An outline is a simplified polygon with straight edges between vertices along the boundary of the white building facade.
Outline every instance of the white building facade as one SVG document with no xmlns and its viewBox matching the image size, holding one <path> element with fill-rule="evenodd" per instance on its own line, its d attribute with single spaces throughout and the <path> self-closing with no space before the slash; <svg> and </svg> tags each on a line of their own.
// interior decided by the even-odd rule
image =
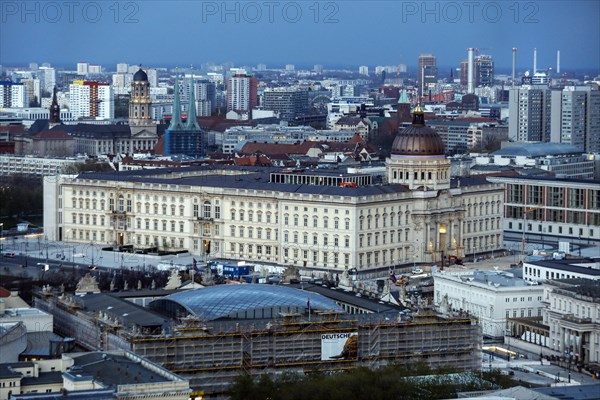
<svg viewBox="0 0 600 400">
<path fill-rule="evenodd" d="M 112 89 L 110 85 L 91 81 L 76 80 L 70 85 L 69 104 L 69 108 L 74 118 L 114 119 L 114 105 Z"/>
<path fill-rule="evenodd" d="M 549 346 L 561 355 L 561 359 L 574 366 L 584 366 L 588 364 L 600 364 L 600 280 L 593 281 L 585 279 L 569 279 L 567 280 L 549 280 L 544 283 L 544 302 L 546 307 L 543 312 L 544 324 L 549 325 Z"/>
<path fill-rule="evenodd" d="M 542 315 L 542 300 L 543 290 L 541 286 L 532 285 L 508 272 L 484 271 L 455 273 L 439 272 L 434 274 L 434 299 L 437 304 L 447 302 L 453 311 L 466 312 L 473 316 L 478 318 L 484 335 L 492 337 L 503 337 L 505 333 L 506 321 L 509 318 L 529 317 Z"/>
</svg>

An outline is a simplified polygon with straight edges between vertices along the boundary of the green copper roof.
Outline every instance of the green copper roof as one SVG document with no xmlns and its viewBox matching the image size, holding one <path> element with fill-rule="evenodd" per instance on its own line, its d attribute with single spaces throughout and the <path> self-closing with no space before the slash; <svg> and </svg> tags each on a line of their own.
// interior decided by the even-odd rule
<svg viewBox="0 0 600 400">
<path fill-rule="evenodd" d="M 186 128 L 190 130 L 200 130 L 197 120 L 196 110 L 195 97 L 195 90 L 193 80 L 193 74 L 190 78 L 190 90 L 189 101 L 187 121 L 186 124 Z"/>
<path fill-rule="evenodd" d="M 183 128 L 181 117 L 181 110 L 180 101 L 179 88 L 178 73 L 176 73 L 174 91 L 174 96 L 173 109 L 171 121 L 168 130 L 177 130 Z"/>
<path fill-rule="evenodd" d="M 403 89 L 401 92 L 398 102 L 398 104 L 408 104 L 410 103 L 406 90 Z"/>
</svg>

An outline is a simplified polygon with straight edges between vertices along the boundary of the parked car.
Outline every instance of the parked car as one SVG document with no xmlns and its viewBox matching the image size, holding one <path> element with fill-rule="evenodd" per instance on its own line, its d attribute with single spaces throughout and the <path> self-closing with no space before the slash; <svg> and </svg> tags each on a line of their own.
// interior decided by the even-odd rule
<svg viewBox="0 0 600 400">
<path fill-rule="evenodd" d="M 16 257 L 16 254 L 14 253 L 6 253 L 5 252 L 4 257 L 12 258 Z"/>
</svg>

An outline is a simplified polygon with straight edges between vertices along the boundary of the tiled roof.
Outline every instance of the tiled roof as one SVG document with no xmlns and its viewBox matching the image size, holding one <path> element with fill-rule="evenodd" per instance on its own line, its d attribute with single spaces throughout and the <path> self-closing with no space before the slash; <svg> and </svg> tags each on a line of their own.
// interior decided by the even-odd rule
<svg viewBox="0 0 600 400">
<path fill-rule="evenodd" d="M 36 135 L 33 139 L 45 139 L 66 140 L 74 140 L 67 132 L 60 130 L 44 130 Z"/>
</svg>

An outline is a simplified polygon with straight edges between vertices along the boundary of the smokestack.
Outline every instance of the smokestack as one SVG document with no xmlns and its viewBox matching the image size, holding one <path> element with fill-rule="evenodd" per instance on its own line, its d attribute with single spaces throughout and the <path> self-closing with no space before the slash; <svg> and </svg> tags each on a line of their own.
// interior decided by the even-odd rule
<svg viewBox="0 0 600 400">
<path fill-rule="evenodd" d="M 556 72 L 558 75 L 560 72 L 560 50 L 557 50 Z"/>
<path fill-rule="evenodd" d="M 512 84 L 513 88 L 515 85 L 515 81 L 516 63 L 516 56 L 517 48 L 512 48 Z"/>
<path fill-rule="evenodd" d="M 474 91 L 474 48 L 468 48 L 468 83 L 467 92 L 471 95 Z"/>
<path fill-rule="evenodd" d="M 534 48 L 533 63 L 533 73 L 534 75 L 537 71 L 537 50 L 538 49 Z"/>
</svg>

